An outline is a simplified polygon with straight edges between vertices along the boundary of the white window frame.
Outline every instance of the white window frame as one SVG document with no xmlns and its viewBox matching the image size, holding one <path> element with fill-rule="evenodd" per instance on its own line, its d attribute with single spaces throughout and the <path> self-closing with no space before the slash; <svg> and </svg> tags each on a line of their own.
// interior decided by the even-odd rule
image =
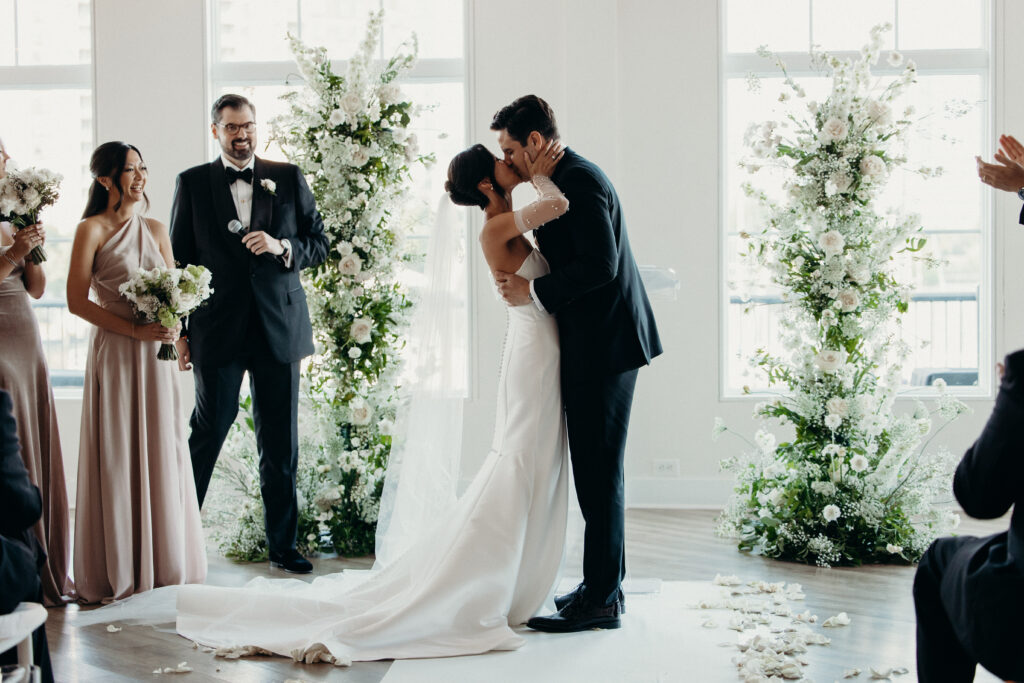
<svg viewBox="0 0 1024 683">
<path fill-rule="evenodd" d="M 989 108 L 983 120 L 983 140 L 991 140 L 995 108 L 992 97 L 995 72 L 992 62 L 992 51 L 995 45 L 994 22 L 995 13 L 990 2 L 983 6 L 988 48 L 966 49 L 901 50 L 898 41 L 898 0 L 896 0 L 893 21 L 894 49 L 916 63 L 919 76 L 936 75 L 979 75 L 982 82 L 982 101 Z M 966 398 L 992 398 L 994 390 L 991 374 L 985 370 L 993 366 L 995 331 L 993 322 L 994 296 L 993 274 L 994 268 L 993 229 L 994 197 L 989 196 L 981 206 L 981 268 L 978 298 L 978 385 L 949 387 L 950 393 Z M 726 275 L 728 271 L 728 201 L 730 197 L 727 166 L 724 162 L 719 165 L 719 399 L 724 402 L 748 400 L 760 401 L 779 392 L 760 390 L 743 393 L 740 387 L 729 386 L 728 327 L 730 296 Z M 725 161 L 728 144 L 725 122 L 728 112 L 727 83 L 733 79 L 744 79 L 751 74 L 760 77 L 779 77 L 781 73 L 772 62 L 753 53 L 727 53 L 727 0 L 719 2 L 720 17 L 719 102 L 719 158 Z M 797 79 L 820 75 L 819 71 L 812 68 L 809 53 L 805 52 L 779 52 L 789 75 Z M 899 396 L 937 396 L 937 391 L 931 387 L 914 387 L 899 390 Z M 876 75 L 897 74 L 901 71 L 881 62 L 871 69 Z M 839 58 L 857 58 L 859 53 L 852 51 L 831 51 Z M 810 2 L 809 21 L 813 26 L 813 2 Z M 732 188 L 732 196 L 739 196 L 738 188 Z"/>
</svg>

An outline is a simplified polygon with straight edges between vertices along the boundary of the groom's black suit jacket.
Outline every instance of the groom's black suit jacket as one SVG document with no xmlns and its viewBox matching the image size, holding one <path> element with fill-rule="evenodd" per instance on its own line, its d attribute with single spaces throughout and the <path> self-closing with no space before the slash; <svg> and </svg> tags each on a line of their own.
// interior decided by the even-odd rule
<svg viewBox="0 0 1024 683">
<path fill-rule="evenodd" d="M 610 181 L 597 166 L 567 148 L 551 178 L 569 200 L 569 211 L 560 218 L 538 228 L 535 233 L 541 251 L 551 267 L 551 273 L 534 280 L 534 292 L 546 310 L 556 315 L 560 338 L 563 381 L 577 382 L 595 374 L 614 374 L 641 367 L 663 351 L 651 308 L 631 250 L 618 197 Z"/>
<path fill-rule="evenodd" d="M 253 198 L 250 231 L 264 231 L 277 239 L 289 239 L 292 255 L 291 268 L 285 268 L 281 260 L 268 254 L 255 257 L 227 227 L 237 215 L 221 158 L 178 174 L 169 230 L 175 259 L 183 265 L 200 264 L 211 270 L 213 293 L 207 303 L 191 315 L 187 325 L 192 361 L 219 364 L 231 359 L 246 345 L 251 314 L 257 312 L 274 359 L 280 363 L 292 363 L 314 353 L 311 325 L 305 295 L 298 275 L 301 269 L 323 263 L 328 245 L 312 193 L 297 166 L 257 158 L 254 163 Z M 262 179 L 276 183 L 274 196 L 261 186 Z"/>
</svg>

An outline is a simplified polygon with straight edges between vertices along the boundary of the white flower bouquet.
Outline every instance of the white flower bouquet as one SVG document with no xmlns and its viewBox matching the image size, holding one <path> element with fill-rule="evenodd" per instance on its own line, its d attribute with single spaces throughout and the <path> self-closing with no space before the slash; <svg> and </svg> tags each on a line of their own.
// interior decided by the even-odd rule
<svg viewBox="0 0 1024 683">
<path fill-rule="evenodd" d="M 9 170 L 6 176 L 0 179 L 0 216 L 6 216 L 17 230 L 38 223 L 39 212 L 44 208 L 53 205 L 59 197 L 60 185 L 63 179 L 62 175 L 44 168 L 31 167 L 21 170 Z M 42 246 L 35 246 L 26 258 L 37 265 L 47 260 L 47 256 Z"/>
<path fill-rule="evenodd" d="M 212 275 L 207 268 L 197 265 L 190 265 L 185 268 L 174 268 L 158 267 L 148 270 L 139 268 L 131 278 L 120 285 L 119 291 L 131 304 L 137 315 L 146 322 L 157 322 L 169 329 L 175 327 L 181 319 L 195 310 L 211 296 L 213 290 L 210 286 Z M 162 360 L 176 360 L 178 356 L 174 345 L 163 343 L 157 357 Z"/>
</svg>

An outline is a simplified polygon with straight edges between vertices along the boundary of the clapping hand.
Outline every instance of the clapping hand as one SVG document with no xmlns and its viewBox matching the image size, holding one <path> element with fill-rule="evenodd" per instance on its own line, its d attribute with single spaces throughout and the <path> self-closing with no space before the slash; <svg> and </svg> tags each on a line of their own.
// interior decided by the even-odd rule
<svg viewBox="0 0 1024 683">
<path fill-rule="evenodd" d="M 1012 136 L 1006 135 L 1001 135 L 999 140 L 1001 148 L 999 152 L 1017 164 L 1024 164 L 1024 146 Z"/>
<path fill-rule="evenodd" d="M 980 157 L 976 157 L 979 178 L 986 184 L 1003 191 L 1016 192 L 1024 187 L 1024 147 L 1012 136 L 1002 135 L 1000 139 L 1001 148 L 995 155 L 995 163 L 984 162 Z"/>
<path fill-rule="evenodd" d="M 549 140 L 545 147 L 539 151 L 535 159 L 531 161 L 528 154 L 524 155 L 525 164 L 530 177 L 539 175 L 549 177 L 564 154 L 564 146 L 561 142 L 554 140 Z"/>
</svg>

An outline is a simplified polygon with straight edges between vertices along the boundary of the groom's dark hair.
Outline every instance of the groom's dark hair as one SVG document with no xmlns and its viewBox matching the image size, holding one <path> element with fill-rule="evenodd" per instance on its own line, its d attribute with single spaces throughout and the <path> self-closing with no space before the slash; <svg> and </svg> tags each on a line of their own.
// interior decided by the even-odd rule
<svg viewBox="0 0 1024 683">
<path fill-rule="evenodd" d="M 250 100 L 241 95 L 235 94 L 225 94 L 216 100 L 211 109 L 212 124 L 220 123 L 221 111 L 226 108 L 241 110 L 245 107 L 249 108 L 254 118 L 256 115 L 255 107 Z"/>
<path fill-rule="evenodd" d="M 517 99 L 501 109 L 493 116 L 490 128 L 495 131 L 506 130 L 510 136 L 521 145 L 526 146 L 529 134 L 533 131 L 537 131 L 545 138 L 549 140 L 559 140 L 559 135 L 554 113 L 546 101 L 535 95 L 527 95 Z"/>
</svg>

